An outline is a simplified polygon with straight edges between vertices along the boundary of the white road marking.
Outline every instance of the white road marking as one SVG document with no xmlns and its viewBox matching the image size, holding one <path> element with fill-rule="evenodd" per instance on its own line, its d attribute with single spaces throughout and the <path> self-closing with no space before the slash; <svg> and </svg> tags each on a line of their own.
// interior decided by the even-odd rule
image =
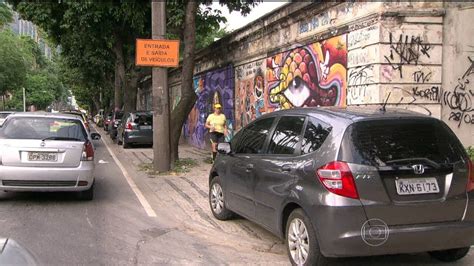
<svg viewBox="0 0 474 266">
<path fill-rule="evenodd" d="M 112 150 L 106 142 L 102 139 L 101 139 L 108 151 L 111 155 L 115 162 L 122 172 L 125 178 L 132 190 L 135 194 L 149 217 L 157 217 L 156 213 L 155 212 L 147 200 L 139 189 L 136 184 L 131 177 L 128 172 L 113 152 Z"/>
<path fill-rule="evenodd" d="M 103 160 L 99 160 L 98 163 L 101 164 L 107 164 L 108 162 Z"/>
<path fill-rule="evenodd" d="M 91 224 L 89 217 L 88 216 L 88 210 L 86 207 L 86 219 L 91 228 L 93 228 L 92 222 Z"/>
</svg>

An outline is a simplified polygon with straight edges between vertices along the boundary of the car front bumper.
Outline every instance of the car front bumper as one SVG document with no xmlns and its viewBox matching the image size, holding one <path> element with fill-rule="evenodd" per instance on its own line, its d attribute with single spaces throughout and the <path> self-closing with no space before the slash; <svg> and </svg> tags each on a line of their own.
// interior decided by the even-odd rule
<svg viewBox="0 0 474 266">
<path fill-rule="evenodd" d="M 42 192 L 55 191 L 83 191 L 89 189 L 92 185 L 94 181 L 94 162 L 88 161 L 81 161 L 80 166 L 73 168 L 60 168 L 38 167 L 24 167 L 0 166 L 0 190 L 9 191 L 38 191 Z M 81 181 L 85 181 L 88 183 L 84 185 Z"/>
</svg>

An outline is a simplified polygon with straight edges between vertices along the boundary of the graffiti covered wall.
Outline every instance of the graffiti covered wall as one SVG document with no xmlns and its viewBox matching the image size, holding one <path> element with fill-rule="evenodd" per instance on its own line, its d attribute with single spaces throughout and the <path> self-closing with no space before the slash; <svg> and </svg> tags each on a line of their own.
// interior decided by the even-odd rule
<svg viewBox="0 0 474 266">
<path fill-rule="evenodd" d="M 216 103 L 220 103 L 223 107 L 223 112 L 227 119 L 227 125 L 230 132 L 232 132 L 234 121 L 234 73 L 232 65 L 227 67 L 207 72 L 196 76 L 193 81 L 194 85 L 194 89 L 197 96 L 197 100 L 192 110 L 184 127 L 184 135 L 187 141 L 192 145 L 199 148 L 204 148 L 209 145 L 209 141 L 208 130 L 205 126 L 206 119 L 213 111 L 213 105 Z M 227 138 L 231 138 L 230 134 Z"/>
<path fill-rule="evenodd" d="M 249 123 L 251 121 L 268 112 L 273 111 L 269 104 L 268 97 L 268 93 L 265 89 L 264 60 L 258 60 L 247 64 L 235 67 L 235 93 L 236 97 L 235 102 L 235 129 L 238 130 Z"/>
<path fill-rule="evenodd" d="M 345 106 L 346 102 L 346 91 L 347 87 L 346 78 L 347 57 L 346 34 L 329 39 L 293 49 L 267 58 L 266 63 L 266 90 L 268 94 L 269 105 L 276 110 L 297 107 L 332 106 Z"/>
</svg>

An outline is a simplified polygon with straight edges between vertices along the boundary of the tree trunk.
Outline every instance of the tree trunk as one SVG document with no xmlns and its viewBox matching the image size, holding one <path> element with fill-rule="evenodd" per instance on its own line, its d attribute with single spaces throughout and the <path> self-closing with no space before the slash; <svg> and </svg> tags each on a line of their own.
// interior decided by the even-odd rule
<svg viewBox="0 0 474 266">
<path fill-rule="evenodd" d="M 119 110 L 122 108 L 123 98 L 123 89 L 125 78 L 125 66 L 123 52 L 123 43 L 120 37 L 116 33 L 116 40 L 113 49 L 115 56 L 115 65 L 114 98 L 114 110 Z"/>
<path fill-rule="evenodd" d="M 131 72 L 130 78 L 127 80 L 126 85 L 124 89 L 124 110 L 125 112 L 136 111 L 137 95 L 138 79 L 138 75 L 137 71 L 133 70 Z"/>
<path fill-rule="evenodd" d="M 187 1 L 186 8 L 184 34 L 184 38 L 183 45 L 184 43 L 181 89 L 181 99 L 171 114 L 170 134 L 171 138 L 171 160 L 173 162 L 179 159 L 178 153 L 179 145 L 179 141 L 181 134 L 182 128 L 189 114 L 192 109 L 197 98 L 193 85 L 193 75 L 194 69 L 196 27 L 195 21 L 198 4 L 194 1 Z"/>
</svg>

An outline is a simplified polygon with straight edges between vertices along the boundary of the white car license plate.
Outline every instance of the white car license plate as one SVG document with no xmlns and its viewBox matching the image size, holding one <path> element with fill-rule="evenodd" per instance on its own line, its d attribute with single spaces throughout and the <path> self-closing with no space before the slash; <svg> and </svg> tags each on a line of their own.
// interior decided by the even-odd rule
<svg viewBox="0 0 474 266">
<path fill-rule="evenodd" d="M 151 125 L 147 125 L 145 126 L 140 126 L 140 129 L 147 130 L 152 129 L 152 126 Z"/>
<path fill-rule="evenodd" d="M 28 160 L 31 161 L 41 161 L 56 162 L 57 160 L 57 153 L 38 152 L 29 152 L 28 155 Z"/>
<path fill-rule="evenodd" d="M 440 190 L 436 178 L 412 178 L 408 179 L 399 179 L 395 180 L 396 187 L 398 195 L 406 195 L 423 194 L 438 193 Z"/>
</svg>

